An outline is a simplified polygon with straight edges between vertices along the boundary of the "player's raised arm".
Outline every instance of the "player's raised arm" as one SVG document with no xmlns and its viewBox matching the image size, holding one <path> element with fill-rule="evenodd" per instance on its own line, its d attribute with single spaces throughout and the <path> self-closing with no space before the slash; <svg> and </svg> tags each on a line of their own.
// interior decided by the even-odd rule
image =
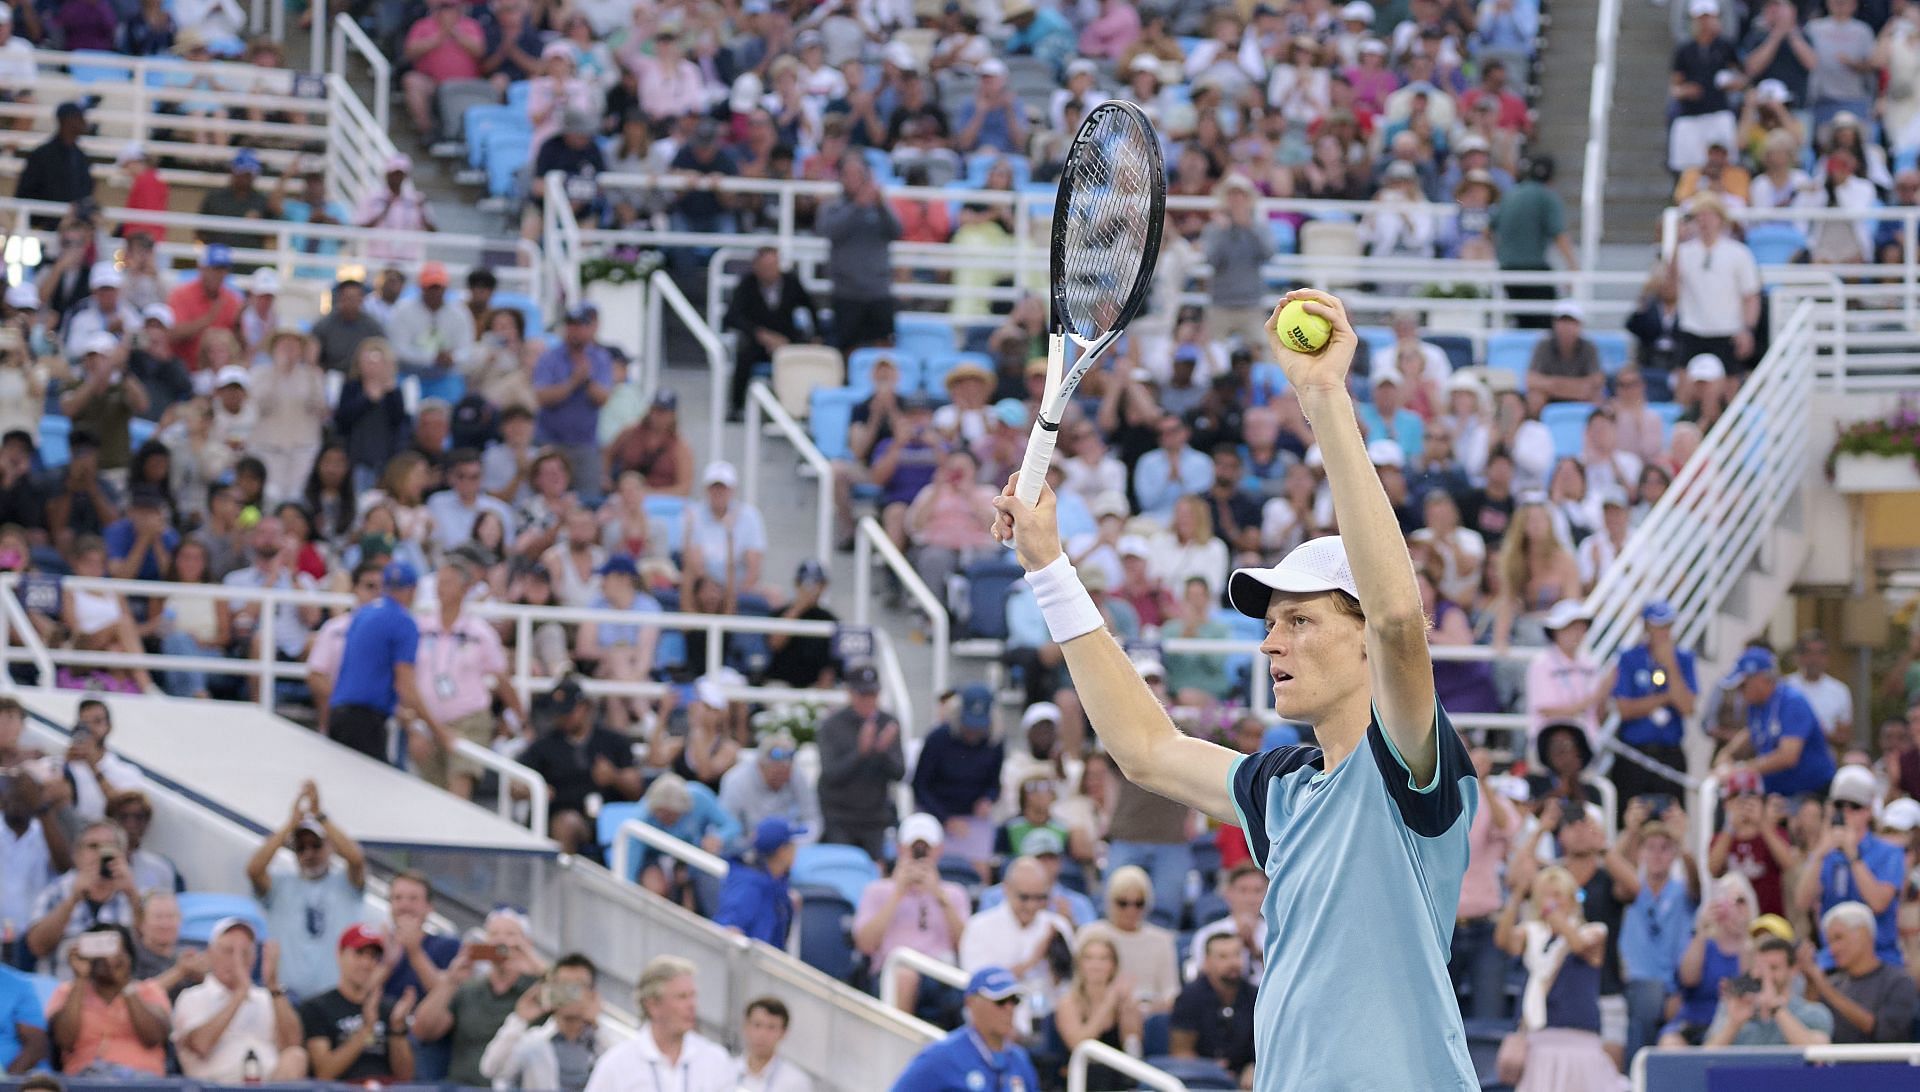
<svg viewBox="0 0 1920 1092">
<path fill-rule="evenodd" d="M 1052 489 L 1044 487 L 1037 502 L 1029 507 L 1015 496 L 1017 473 L 994 503 L 999 513 L 993 532 L 1002 543 L 1011 539 L 1055 641 L 1059 644 L 1090 724 L 1125 776 L 1136 785 L 1230 823 L 1239 824 L 1227 786 L 1227 774 L 1237 755 L 1224 747 L 1180 733 L 1102 619 L 1061 548 Z"/>
<path fill-rule="evenodd" d="M 1309 355 L 1288 348 L 1267 325 L 1270 349 L 1295 391 L 1321 451 L 1338 524 L 1365 619 L 1372 696 L 1382 726 L 1419 784 L 1428 784 L 1436 767 L 1435 696 L 1425 617 L 1411 560 L 1390 502 L 1369 459 L 1346 382 L 1359 341 L 1339 300 L 1326 292 L 1302 289 L 1289 293 L 1279 306 L 1295 300 L 1332 325 L 1331 336 L 1323 350 Z"/>
</svg>

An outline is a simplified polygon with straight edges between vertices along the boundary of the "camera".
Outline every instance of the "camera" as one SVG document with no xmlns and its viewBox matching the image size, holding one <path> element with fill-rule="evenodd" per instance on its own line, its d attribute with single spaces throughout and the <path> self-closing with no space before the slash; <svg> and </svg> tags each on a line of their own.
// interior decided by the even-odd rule
<svg viewBox="0 0 1920 1092">
<path fill-rule="evenodd" d="M 545 1007 L 551 1010 L 576 1002 L 580 999 L 584 991 L 579 983 L 556 983 L 549 984 L 546 988 Z"/>
<path fill-rule="evenodd" d="M 122 950 L 120 937 L 116 933 L 106 932 L 90 932 L 79 935 L 75 943 L 75 950 L 83 958 L 91 960 L 109 958 L 119 954 Z"/>
<path fill-rule="evenodd" d="M 1749 974 L 1743 974 L 1729 979 L 1728 989 L 1730 993 L 1736 996 L 1750 996 L 1756 994 L 1760 991 L 1762 984 L 1756 976 Z"/>
</svg>

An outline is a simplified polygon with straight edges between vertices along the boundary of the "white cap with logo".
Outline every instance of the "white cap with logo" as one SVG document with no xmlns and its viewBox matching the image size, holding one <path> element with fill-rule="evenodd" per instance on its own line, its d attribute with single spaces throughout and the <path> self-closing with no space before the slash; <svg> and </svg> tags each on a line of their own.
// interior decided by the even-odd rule
<svg viewBox="0 0 1920 1092">
<path fill-rule="evenodd" d="M 1237 569 L 1231 575 L 1228 588 L 1228 600 L 1234 608 L 1249 617 L 1264 618 L 1272 593 L 1315 594 L 1339 590 L 1360 598 L 1341 536 L 1325 536 L 1308 540 L 1293 550 L 1274 567 Z"/>
</svg>

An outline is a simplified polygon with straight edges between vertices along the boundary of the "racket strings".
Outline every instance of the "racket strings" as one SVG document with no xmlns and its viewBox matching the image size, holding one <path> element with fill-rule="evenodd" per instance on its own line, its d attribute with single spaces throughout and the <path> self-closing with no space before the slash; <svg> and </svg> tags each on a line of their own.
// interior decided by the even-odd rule
<svg viewBox="0 0 1920 1092">
<path fill-rule="evenodd" d="M 1147 262 L 1154 196 L 1161 182 L 1156 138 L 1125 111 L 1110 108 L 1091 120 L 1086 141 L 1075 151 L 1071 186 L 1064 214 L 1066 219 L 1059 294 L 1066 331 L 1084 341 L 1094 341 L 1117 326 Z"/>
</svg>

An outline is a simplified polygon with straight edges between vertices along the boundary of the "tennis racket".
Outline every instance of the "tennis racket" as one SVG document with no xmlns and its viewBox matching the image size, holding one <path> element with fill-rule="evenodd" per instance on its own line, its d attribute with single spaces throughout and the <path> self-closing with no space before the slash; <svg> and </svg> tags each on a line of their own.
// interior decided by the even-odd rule
<svg viewBox="0 0 1920 1092">
<path fill-rule="evenodd" d="M 1165 199 L 1165 176 L 1159 142 L 1145 113 L 1133 103 L 1113 99 L 1096 106 L 1081 124 L 1063 166 L 1054 212 L 1050 248 L 1051 305 L 1046 392 L 1022 464 L 1016 494 L 1027 505 L 1038 500 L 1066 409 L 1078 385 L 1101 356 L 1116 342 L 1148 296 L 1161 240 Z M 1069 342 L 1079 350 L 1070 368 L 1065 361 Z"/>
</svg>

